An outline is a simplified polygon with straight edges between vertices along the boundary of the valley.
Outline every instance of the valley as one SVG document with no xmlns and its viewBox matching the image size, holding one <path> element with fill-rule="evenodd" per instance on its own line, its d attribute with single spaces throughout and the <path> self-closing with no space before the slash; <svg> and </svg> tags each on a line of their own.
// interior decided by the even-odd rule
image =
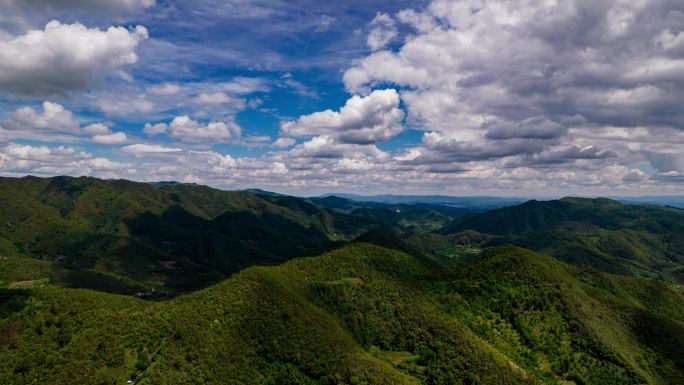
<svg viewBox="0 0 684 385">
<path fill-rule="evenodd" d="M 299 198 L 243 192 L 227 192 L 200 186 L 172 184 L 157 186 L 134 182 L 62 177 L 44 178 L 1 179 L 0 336 L 0 383 L 169 384 L 383 384 L 680 384 L 684 375 L 681 347 L 684 343 L 684 290 L 681 285 L 684 214 L 668 207 L 626 205 L 612 200 L 568 198 L 481 211 L 455 212 L 448 208 L 361 202 L 338 198 Z M 429 228 L 404 225 L 416 220 L 433 222 Z"/>
</svg>

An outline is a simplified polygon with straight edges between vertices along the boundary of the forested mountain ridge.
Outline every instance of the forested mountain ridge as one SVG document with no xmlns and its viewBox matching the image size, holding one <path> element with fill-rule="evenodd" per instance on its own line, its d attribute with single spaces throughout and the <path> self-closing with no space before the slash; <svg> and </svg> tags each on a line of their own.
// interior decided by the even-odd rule
<svg viewBox="0 0 684 385">
<path fill-rule="evenodd" d="M 265 196 L 247 192 L 229 192 L 196 185 L 172 184 L 155 185 L 121 180 L 103 180 L 92 178 L 57 177 L 49 179 L 26 177 L 20 179 L 0 178 L 0 255 L 29 256 L 57 263 L 61 267 L 82 271 L 87 269 L 109 274 L 126 293 L 142 289 L 165 293 L 172 293 L 194 289 L 219 280 L 250 265 L 279 263 L 298 256 L 314 255 L 336 246 L 340 240 L 349 240 L 363 233 L 372 223 L 318 206 L 304 200 L 283 196 Z"/>
<path fill-rule="evenodd" d="M 684 289 L 675 283 L 681 270 L 682 210 L 626 205 L 611 200 L 570 198 L 547 202 L 531 202 L 483 213 L 458 211 L 438 207 L 358 203 L 332 197 L 321 201 L 245 191 L 229 192 L 198 185 L 61 177 L 47 179 L 29 177 L 18 179 L 0 178 L 0 384 L 123 384 L 356 384 L 684 384 Z M 424 232 L 450 220 L 458 217 L 438 232 Z M 507 244 L 525 246 L 541 253 Z"/>
<path fill-rule="evenodd" d="M 475 231 L 486 236 L 481 241 L 480 246 L 513 244 L 552 255 L 564 261 L 581 266 L 597 268 L 604 271 L 618 274 L 664 278 L 684 283 L 684 212 L 680 209 L 646 205 L 631 205 L 604 198 L 593 199 L 583 198 L 564 198 L 556 201 L 529 201 L 521 205 L 506 207 L 458 219 L 441 230 L 441 234 L 457 234 L 464 231 Z"/>
<path fill-rule="evenodd" d="M 366 244 L 353 244 L 318 257 L 296 259 L 276 267 L 252 267 L 215 286 L 165 302 L 155 302 L 79 289 L 33 288 L 0 291 L 0 384 L 56 383 L 117 384 L 132 380 L 137 384 L 498 384 L 682 384 L 684 365 L 679 349 L 684 341 L 684 298 L 679 291 L 657 282 L 582 271 L 558 261 L 518 248 L 507 247 L 488 250 L 475 260 L 455 269 L 434 267 L 404 253 Z"/>
</svg>

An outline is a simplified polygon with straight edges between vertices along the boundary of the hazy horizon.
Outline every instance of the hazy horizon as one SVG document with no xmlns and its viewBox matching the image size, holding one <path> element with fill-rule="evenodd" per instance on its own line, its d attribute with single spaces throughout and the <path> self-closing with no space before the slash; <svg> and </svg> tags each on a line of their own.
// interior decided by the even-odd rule
<svg viewBox="0 0 684 385">
<path fill-rule="evenodd" d="M 639 199 L 643 200 L 652 199 L 672 199 L 677 201 L 682 200 L 684 205 L 684 194 L 676 195 L 656 195 L 650 194 L 646 195 L 588 194 L 571 194 L 543 195 L 539 194 L 519 195 L 490 195 L 486 194 L 474 195 L 466 195 L 435 193 L 368 193 L 353 191 L 337 190 L 323 191 L 319 193 L 295 192 L 294 193 L 276 189 L 266 189 L 258 187 L 246 187 L 234 188 L 223 186 L 214 186 L 207 184 L 192 182 L 185 182 L 173 180 L 138 180 L 126 178 L 99 178 L 106 180 L 125 180 L 138 183 L 159 184 L 186 184 L 204 186 L 226 191 L 249 191 L 280 194 L 301 198 L 323 197 L 334 196 L 353 199 L 354 197 L 367 198 L 368 201 L 374 201 L 370 198 L 379 197 L 395 197 L 399 198 L 418 197 L 436 197 L 465 199 L 469 198 L 482 199 L 489 198 L 507 200 L 505 199 L 516 200 L 532 199 L 543 200 L 553 200 L 571 197 L 584 198 L 604 198 L 621 200 L 634 199 Z M 68 175 L 42 176 L 29 174 L 22 176 L 0 176 L 1 177 L 15 178 L 30 177 L 44 178 L 61 177 L 70 177 L 74 178 L 83 177 L 93 177 L 88 175 L 78 175 L 74 176 Z"/>
</svg>

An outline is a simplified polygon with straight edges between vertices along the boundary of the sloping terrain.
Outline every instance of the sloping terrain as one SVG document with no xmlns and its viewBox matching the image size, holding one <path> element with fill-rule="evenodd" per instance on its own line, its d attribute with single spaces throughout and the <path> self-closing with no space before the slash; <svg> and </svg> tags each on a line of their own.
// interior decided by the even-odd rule
<svg viewBox="0 0 684 385">
<path fill-rule="evenodd" d="M 460 219 L 441 230 L 441 234 L 455 234 L 467 230 L 472 230 L 489 236 L 485 246 L 510 243 L 545 253 L 575 265 L 596 268 L 603 271 L 625 275 L 656 277 L 684 282 L 684 211 L 678 209 L 653 206 L 623 204 L 609 199 L 564 198 L 560 200 L 543 202 L 530 201 L 521 205 L 502 208 Z"/>
<path fill-rule="evenodd" d="M 87 290 L 40 287 L 0 291 L 0 383 L 86 383 L 119 384 L 131 379 L 137 384 L 224 384 L 228 383 L 305 384 L 533 384 L 682 384 L 684 365 L 679 349 L 684 341 L 684 298 L 681 292 L 660 282 L 586 272 L 520 248 L 507 247 L 488 250 L 458 269 L 436 268 L 404 253 L 366 244 L 353 244 L 319 257 L 296 259 L 276 267 L 252 267 L 215 286 L 165 302 L 152 302 Z"/>
<path fill-rule="evenodd" d="M 351 239 L 363 233 L 372 223 L 359 218 L 322 208 L 304 200 L 282 196 L 267 196 L 246 192 L 229 192 L 201 186 L 168 183 L 156 185 L 118 180 L 105 181 L 93 178 L 56 177 L 47 179 L 27 177 L 19 179 L 0 178 L 0 256 L 28 256 L 53 262 L 56 269 L 87 270 L 110 274 L 121 282 L 133 283 L 129 288 L 122 286 L 118 292 L 129 293 L 140 290 L 155 295 L 173 294 L 206 286 L 250 265 L 276 264 L 298 256 L 315 255 L 339 245 L 339 241 Z M 94 287 L 86 282 L 72 281 L 74 287 Z"/>
<path fill-rule="evenodd" d="M 124 384 L 291 384 L 684 384 L 684 290 L 674 282 L 681 277 L 684 229 L 684 214 L 677 209 L 625 205 L 611 200 L 570 198 L 547 202 L 532 202 L 455 219 L 442 233 L 425 233 L 436 222 L 446 222 L 450 214 L 424 207 L 360 204 L 329 197 L 324 204 L 282 195 L 224 191 L 169 182 L 154 184 L 62 177 L 46 179 L 28 177 L 19 179 L 0 178 L 0 384 Z"/>
<path fill-rule="evenodd" d="M 422 203 L 414 203 L 408 204 L 398 203 L 394 204 L 363 201 L 357 201 L 332 195 L 324 197 L 307 198 L 308 200 L 324 207 L 350 214 L 358 218 L 368 219 L 388 228 L 393 228 L 399 231 L 416 232 L 428 232 L 438 230 L 450 223 L 456 218 L 475 212 L 482 211 L 474 208 L 460 206 L 456 207 L 445 205 Z"/>
</svg>

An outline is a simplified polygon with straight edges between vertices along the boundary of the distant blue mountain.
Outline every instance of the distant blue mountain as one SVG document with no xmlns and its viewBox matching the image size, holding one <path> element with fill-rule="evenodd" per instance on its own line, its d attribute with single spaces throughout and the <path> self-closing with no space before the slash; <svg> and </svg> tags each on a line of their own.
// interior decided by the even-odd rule
<svg viewBox="0 0 684 385">
<path fill-rule="evenodd" d="M 640 197 L 613 197 L 612 199 L 618 200 L 624 203 L 635 204 L 650 204 L 662 206 L 667 206 L 684 209 L 684 196 L 642 196 Z"/>
<path fill-rule="evenodd" d="M 527 201 L 533 199 L 541 201 L 557 199 L 561 197 L 539 197 L 535 196 L 525 197 L 469 196 L 422 195 L 395 195 L 391 194 L 377 195 L 364 195 L 341 193 L 332 193 L 319 196 L 319 198 L 336 197 L 347 199 L 359 202 L 373 202 L 387 204 L 423 204 L 442 205 L 454 207 L 461 207 L 474 209 L 485 210 L 519 204 Z M 608 196 L 608 198 L 629 204 L 649 204 L 674 207 L 684 209 L 684 196 L 648 196 L 634 197 Z"/>
<path fill-rule="evenodd" d="M 238 191 L 245 191 L 250 192 L 261 195 L 270 196 L 287 196 L 284 194 L 282 194 L 265 190 L 256 188 L 249 188 L 251 189 L 237 190 Z"/>
<path fill-rule="evenodd" d="M 198 184 L 194 183 L 186 183 L 175 181 L 158 181 L 148 183 L 155 187 L 173 186 L 180 185 L 184 185 L 199 186 Z"/>
<path fill-rule="evenodd" d="M 518 204 L 522 203 L 533 198 L 531 197 L 503 197 L 481 196 L 469 196 L 461 197 L 437 195 L 391 195 L 391 194 L 367 196 L 362 195 L 339 193 L 325 194 L 319 198 L 324 198 L 332 196 L 343 198 L 360 202 L 374 202 L 386 204 L 422 204 L 441 205 L 453 207 L 458 207 L 478 209 L 483 210 Z M 551 198 L 540 198 L 543 199 L 553 199 Z"/>
</svg>

